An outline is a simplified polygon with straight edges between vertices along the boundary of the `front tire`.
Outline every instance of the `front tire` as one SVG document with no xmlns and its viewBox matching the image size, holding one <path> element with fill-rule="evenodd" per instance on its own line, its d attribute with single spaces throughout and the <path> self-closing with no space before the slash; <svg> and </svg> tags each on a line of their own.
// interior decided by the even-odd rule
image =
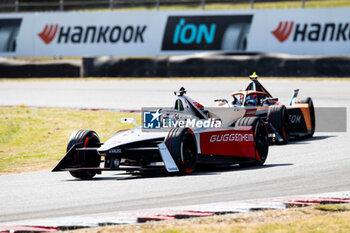
<svg viewBox="0 0 350 233">
<path fill-rule="evenodd" d="M 176 164 L 179 169 L 179 174 L 191 174 L 196 169 L 198 156 L 197 152 L 197 148 L 196 139 L 194 134 L 192 130 L 188 128 L 181 128 L 177 127 L 170 130 L 166 139 L 165 138 L 165 143 Z"/>
<path fill-rule="evenodd" d="M 244 117 L 240 119 L 236 122 L 236 126 L 251 126 L 253 127 L 254 137 L 255 150 L 256 160 L 255 162 L 243 163 L 239 165 L 243 167 L 252 166 L 260 166 L 264 164 L 267 158 L 269 145 L 268 132 L 266 127 L 264 123 L 261 118 L 257 117 Z"/>
<path fill-rule="evenodd" d="M 89 130 L 77 130 L 72 133 L 68 142 L 67 149 L 67 153 L 75 144 L 77 148 L 84 148 L 95 147 L 100 144 L 100 140 L 96 132 Z M 73 157 L 74 162 L 80 167 L 98 167 L 100 164 L 101 158 L 96 151 L 75 151 Z M 93 178 L 96 174 L 96 172 L 92 170 L 83 170 L 79 171 L 70 171 L 70 173 L 73 177 L 81 179 L 89 179 Z"/>
<path fill-rule="evenodd" d="M 280 142 L 276 139 L 276 143 L 281 144 L 285 144 L 288 142 L 289 130 L 289 118 L 287 110 L 285 106 L 283 105 L 277 105 L 275 106 L 271 106 L 268 110 L 267 117 L 267 121 L 272 125 L 283 140 L 284 141 Z"/>
</svg>

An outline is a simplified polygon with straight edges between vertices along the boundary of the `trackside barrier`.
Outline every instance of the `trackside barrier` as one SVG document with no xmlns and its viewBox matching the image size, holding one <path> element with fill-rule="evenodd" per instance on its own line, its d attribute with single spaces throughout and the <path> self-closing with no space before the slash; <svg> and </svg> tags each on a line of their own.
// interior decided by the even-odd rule
<svg viewBox="0 0 350 233">
<path fill-rule="evenodd" d="M 82 62 L 79 60 L 66 60 L 44 61 L 26 61 L 16 60 L 10 59 L 0 58 L 0 77 L 10 78 L 19 77 L 39 77 L 37 78 L 44 77 L 80 77 L 81 75 Z"/>
<path fill-rule="evenodd" d="M 322 9 L 281 9 L 259 10 L 224 10 L 202 11 L 152 11 L 60 12 L 0 14 L 0 56 L 12 57 L 33 56 L 128 56 L 169 56 L 182 55 L 206 52 L 263 53 L 280 53 L 306 55 L 345 55 L 350 54 L 350 8 L 324 8 Z"/>
<path fill-rule="evenodd" d="M 84 77 L 233 77 L 248 77 L 253 71 L 257 71 L 267 77 L 349 77 L 350 71 L 350 55 L 342 56 L 303 56 L 275 54 L 253 54 L 249 55 L 221 54 L 198 54 L 189 56 L 177 56 L 166 58 L 145 58 L 141 59 L 133 58 L 112 58 L 108 57 L 90 58 L 84 58 L 83 63 Z"/>
<path fill-rule="evenodd" d="M 265 77 L 349 77 L 350 71 L 350 55 L 344 56 L 305 56 L 274 54 L 252 54 L 248 55 L 226 54 L 198 54 L 189 56 L 181 56 L 150 58 L 121 58 L 107 57 L 83 58 L 83 61 L 77 60 L 31 61 L 23 61 L 10 59 L 0 58 L 0 77 L 246 77 L 250 75 L 252 71 L 257 71 Z"/>
</svg>

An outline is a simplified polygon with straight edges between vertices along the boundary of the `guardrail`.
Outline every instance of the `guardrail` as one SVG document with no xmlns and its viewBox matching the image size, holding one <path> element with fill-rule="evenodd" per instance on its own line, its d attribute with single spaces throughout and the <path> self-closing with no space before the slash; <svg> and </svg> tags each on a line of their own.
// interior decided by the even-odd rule
<svg viewBox="0 0 350 233">
<path fill-rule="evenodd" d="M 161 6 L 177 5 L 192 6 L 200 6 L 202 10 L 206 10 L 206 5 L 215 3 L 218 4 L 225 4 L 249 3 L 251 9 L 253 9 L 256 2 L 284 2 L 280 0 L 49 0 L 45 1 L 33 0 L 0 0 L 0 12 L 20 12 L 43 11 L 64 11 L 77 10 L 100 9 L 108 9 L 112 10 L 120 8 L 128 8 L 139 7 L 154 8 L 159 11 Z M 304 8 L 305 6 L 305 0 L 288 0 L 291 1 L 301 1 L 301 7 Z"/>
</svg>

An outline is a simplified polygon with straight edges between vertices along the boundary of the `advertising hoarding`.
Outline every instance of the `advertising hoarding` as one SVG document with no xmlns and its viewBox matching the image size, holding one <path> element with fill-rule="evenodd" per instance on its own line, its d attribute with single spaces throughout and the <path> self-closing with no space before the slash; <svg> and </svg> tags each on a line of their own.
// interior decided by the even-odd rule
<svg viewBox="0 0 350 233">
<path fill-rule="evenodd" d="M 326 8 L 324 9 L 298 9 L 252 10 L 189 11 L 169 11 L 91 12 L 60 12 L 13 14 L 0 14 L 0 56 L 139 56 L 178 55 L 202 52 L 264 52 L 298 54 L 350 54 L 350 21 L 349 8 Z"/>
</svg>

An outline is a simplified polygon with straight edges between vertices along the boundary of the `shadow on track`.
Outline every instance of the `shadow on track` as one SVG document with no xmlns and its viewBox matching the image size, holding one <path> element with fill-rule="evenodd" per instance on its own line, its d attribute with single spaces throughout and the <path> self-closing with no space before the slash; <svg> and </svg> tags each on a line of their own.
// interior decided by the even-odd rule
<svg viewBox="0 0 350 233">
<path fill-rule="evenodd" d="M 288 140 L 288 144 L 286 145 L 291 144 L 308 144 L 312 142 L 312 141 L 316 141 L 323 140 L 330 138 L 336 137 L 338 136 L 314 136 L 312 137 L 301 137 L 291 138 Z"/>
<path fill-rule="evenodd" d="M 251 170 L 255 170 L 268 168 L 282 166 L 290 166 L 295 165 L 292 163 L 286 163 L 282 164 L 266 164 L 262 166 L 258 166 L 242 167 L 238 165 L 225 166 L 209 167 L 201 167 L 198 169 L 196 171 L 194 175 L 204 175 L 209 175 L 213 174 L 215 175 L 220 174 L 224 172 L 240 171 Z"/>
<path fill-rule="evenodd" d="M 222 173 L 238 171 L 254 170 L 270 168 L 280 166 L 292 166 L 292 163 L 286 163 L 284 164 L 268 164 L 261 166 L 241 167 L 238 165 L 232 165 L 222 166 L 224 165 L 216 166 L 205 167 L 200 165 L 193 174 L 189 175 L 182 175 L 170 174 L 165 171 L 151 172 L 124 173 L 114 174 L 109 177 L 97 177 L 90 179 L 84 180 L 74 179 L 64 180 L 66 181 L 72 181 L 79 182 L 90 181 L 88 182 L 99 181 L 113 180 L 118 181 L 123 180 L 146 179 L 164 178 L 179 177 L 184 177 L 184 178 L 188 177 L 208 175 L 221 175 Z"/>
</svg>

